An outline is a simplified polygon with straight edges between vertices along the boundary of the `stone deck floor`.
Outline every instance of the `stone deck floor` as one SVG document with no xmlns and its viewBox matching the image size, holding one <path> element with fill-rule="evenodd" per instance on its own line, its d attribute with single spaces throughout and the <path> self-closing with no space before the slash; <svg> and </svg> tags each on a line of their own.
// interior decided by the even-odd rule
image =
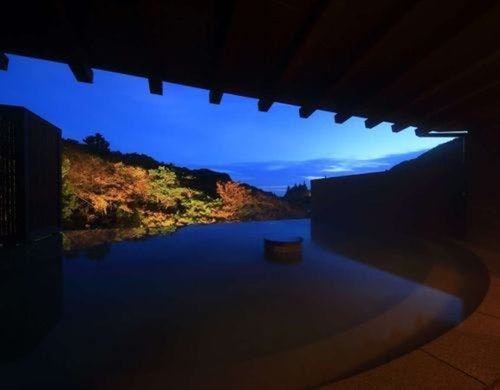
<svg viewBox="0 0 500 390">
<path fill-rule="evenodd" d="M 350 378 L 324 386 L 322 390 L 353 389 L 479 389 L 489 388 L 500 389 L 500 241 L 494 238 L 475 244 L 459 243 L 472 251 L 482 259 L 490 273 L 490 286 L 484 300 L 474 313 L 459 325 L 440 337 L 414 351 L 383 365 Z"/>
</svg>

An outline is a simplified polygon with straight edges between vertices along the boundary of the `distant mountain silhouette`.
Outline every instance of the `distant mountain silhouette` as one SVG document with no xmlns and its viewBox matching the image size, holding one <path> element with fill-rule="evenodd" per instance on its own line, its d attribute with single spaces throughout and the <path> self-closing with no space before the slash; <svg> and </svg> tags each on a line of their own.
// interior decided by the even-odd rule
<svg viewBox="0 0 500 390">
<path fill-rule="evenodd" d="M 448 170 L 455 171 L 462 168 L 463 164 L 463 145 L 461 139 L 454 139 L 454 140 L 444 143 L 433 148 L 422 154 L 416 158 L 405 161 L 396 165 L 389 170 L 392 174 L 400 174 L 404 173 L 409 174 L 426 171 L 444 171 Z"/>
</svg>

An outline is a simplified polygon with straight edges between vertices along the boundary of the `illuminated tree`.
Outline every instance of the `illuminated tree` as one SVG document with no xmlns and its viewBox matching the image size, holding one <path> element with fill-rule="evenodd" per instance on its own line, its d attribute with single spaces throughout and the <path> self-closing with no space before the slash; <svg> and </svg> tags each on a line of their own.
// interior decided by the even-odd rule
<svg viewBox="0 0 500 390">
<path fill-rule="evenodd" d="M 218 211 L 218 217 L 234 221 L 247 219 L 248 209 L 252 207 L 253 200 L 250 190 L 241 184 L 236 182 L 229 181 L 227 182 L 217 182 L 217 192 L 222 200 L 222 205 Z"/>
<path fill-rule="evenodd" d="M 163 230 L 194 223 L 209 223 L 225 221 L 240 221 L 274 219 L 292 216 L 289 204 L 272 195 L 243 184 L 222 180 L 216 182 L 217 192 L 200 189 L 208 182 L 205 175 L 200 179 L 196 172 L 187 170 L 179 172 L 178 167 L 161 165 L 157 168 L 147 170 L 143 167 L 132 164 L 125 164 L 117 159 L 92 153 L 78 145 L 65 143 L 63 165 L 63 216 L 66 227 L 74 228 L 91 227 L 144 227 Z"/>
<path fill-rule="evenodd" d="M 74 192 L 74 189 L 68 177 L 70 169 L 70 159 L 64 158 L 62 166 L 62 215 L 63 221 L 69 219 L 72 215 L 74 211 L 78 206 L 77 202 L 77 198 Z"/>
</svg>

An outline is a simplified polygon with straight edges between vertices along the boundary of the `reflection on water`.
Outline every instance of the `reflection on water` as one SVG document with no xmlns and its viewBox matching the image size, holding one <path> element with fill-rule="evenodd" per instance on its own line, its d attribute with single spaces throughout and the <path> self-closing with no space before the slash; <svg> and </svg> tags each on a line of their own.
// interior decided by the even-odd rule
<svg viewBox="0 0 500 390">
<path fill-rule="evenodd" d="M 60 318 L 62 313 L 62 255 L 60 238 L 57 234 L 28 246 L 16 248 L 0 248 L 0 363 L 18 361 L 27 355 L 39 344 Z"/>
<path fill-rule="evenodd" d="M 112 243 L 126 240 L 129 241 L 144 241 L 153 236 L 163 234 L 161 235 L 173 234 L 176 230 L 175 226 L 168 228 L 155 229 L 145 228 L 115 229 L 104 229 L 82 230 L 67 231 L 62 234 L 63 238 L 63 248 L 65 252 L 65 257 L 70 258 L 76 257 L 82 252 L 86 258 L 90 260 L 99 262 L 105 259 L 111 247 Z"/>
<path fill-rule="evenodd" d="M 468 316 L 477 306 L 485 294 L 489 283 L 488 273 L 478 258 L 471 252 L 461 247 L 447 243 L 425 240 L 417 237 L 399 236 L 392 234 L 384 234 L 365 236 L 344 236 L 334 227 L 312 223 L 311 228 L 311 236 L 316 244 L 336 253 L 380 270 L 384 270 L 390 273 L 452 295 L 458 296 L 462 302 L 463 310 L 462 318 Z M 472 279 L 470 283 L 464 283 L 464 276 L 468 276 Z"/>
<path fill-rule="evenodd" d="M 311 240 L 309 220 L 297 220 L 185 227 L 174 234 L 143 237 L 130 232 L 74 232 L 69 242 L 67 236 L 64 269 L 64 317 L 24 359 L 0 364 L 0 378 L 27 387 L 39 385 L 63 388 L 141 389 L 146 388 L 300 388 L 318 385 L 378 364 L 434 337 L 459 322 L 479 301 L 484 284 L 483 271 L 468 254 L 442 244 L 402 238 L 344 240 L 337 243 L 331 232 L 313 228 Z M 267 261 L 264 256 L 263 236 L 283 235 L 304 237 L 302 262 L 285 266 Z"/>
</svg>

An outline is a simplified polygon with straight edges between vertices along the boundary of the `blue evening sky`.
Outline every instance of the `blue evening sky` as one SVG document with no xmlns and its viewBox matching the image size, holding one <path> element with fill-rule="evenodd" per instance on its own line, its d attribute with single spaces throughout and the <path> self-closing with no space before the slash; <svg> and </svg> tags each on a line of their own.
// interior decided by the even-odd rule
<svg viewBox="0 0 500 390">
<path fill-rule="evenodd" d="M 385 170 L 405 159 L 412 158 L 446 140 L 416 137 L 411 129 L 396 134 L 392 133 L 388 124 L 383 124 L 372 130 L 365 129 L 361 118 L 353 118 L 342 125 L 335 125 L 332 113 L 317 111 L 308 119 L 299 118 L 298 107 L 275 103 L 268 113 L 257 112 L 257 100 L 225 94 L 220 105 L 208 104 L 208 91 L 164 82 L 164 96 L 150 95 L 146 79 L 94 69 L 94 84 L 79 83 L 75 80 L 67 65 L 11 55 L 8 71 L 0 73 L 0 103 L 24 106 L 62 129 L 63 137 L 80 140 L 87 135 L 100 132 L 110 141 L 112 150 L 143 153 L 162 161 L 193 168 L 207 167 L 228 172 L 234 180 L 242 181 L 281 194 L 286 186 L 316 178 Z"/>
</svg>

